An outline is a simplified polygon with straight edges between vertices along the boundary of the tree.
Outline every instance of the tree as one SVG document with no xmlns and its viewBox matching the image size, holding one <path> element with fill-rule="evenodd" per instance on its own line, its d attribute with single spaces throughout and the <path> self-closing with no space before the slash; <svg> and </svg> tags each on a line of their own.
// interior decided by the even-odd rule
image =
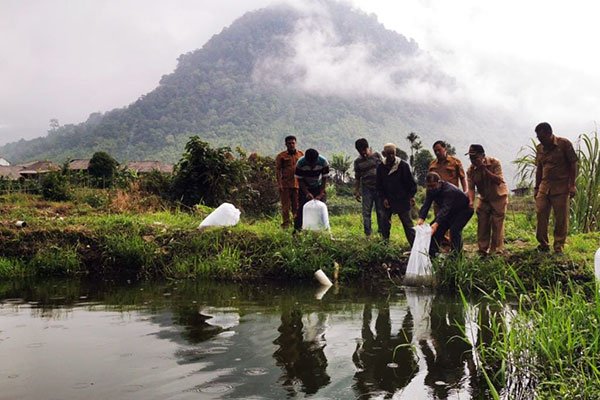
<svg viewBox="0 0 600 400">
<path fill-rule="evenodd" d="M 410 134 L 405 138 L 409 141 L 410 145 L 410 163 L 412 167 L 413 171 L 414 174 L 415 171 L 415 164 L 414 153 L 419 151 L 422 147 L 422 143 L 419 139 L 418 141 L 419 137 L 415 132 L 410 132 Z"/>
<path fill-rule="evenodd" d="M 351 157 L 342 153 L 333 153 L 332 156 L 332 160 L 330 166 L 334 171 L 334 175 L 333 180 L 337 183 L 344 183 L 348 175 L 348 172 L 351 166 Z"/>
<path fill-rule="evenodd" d="M 175 175 L 173 179 L 172 196 L 185 205 L 190 206 L 202 203 L 208 206 L 217 206 L 236 197 L 235 193 L 242 187 L 245 181 L 245 163 L 235 158 L 228 147 L 211 148 L 209 144 L 203 141 L 197 136 L 192 136 L 186 144 L 184 154 L 175 168 Z"/>
<path fill-rule="evenodd" d="M 455 156 L 456 154 L 456 149 L 454 146 L 447 142 L 445 142 L 446 144 L 446 150 L 447 154 L 451 156 Z"/>
<path fill-rule="evenodd" d="M 111 186 L 119 164 L 115 159 L 106 152 L 101 151 L 93 154 L 88 167 L 88 172 L 95 180 L 96 186 L 103 187 Z"/>
<path fill-rule="evenodd" d="M 417 152 L 414 157 L 414 172 L 416 180 L 419 185 L 424 186 L 427 173 L 428 173 L 430 163 L 434 158 L 430 151 L 426 149 L 422 149 Z"/>
</svg>

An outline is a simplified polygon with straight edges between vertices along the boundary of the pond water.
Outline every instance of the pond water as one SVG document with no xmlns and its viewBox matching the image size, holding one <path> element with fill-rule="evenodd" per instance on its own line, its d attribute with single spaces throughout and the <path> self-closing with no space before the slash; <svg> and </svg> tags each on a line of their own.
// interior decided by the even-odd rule
<svg viewBox="0 0 600 400">
<path fill-rule="evenodd" d="M 471 345 L 480 337 L 475 320 L 477 307 L 464 308 L 458 298 L 436 295 L 426 291 L 394 287 L 377 289 L 342 285 L 323 293 L 315 285 L 285 286 L 280 283 L 232 284 L 205 282 L 152 283 L 115 285 L 60 281 L 56 282 L 5 282 L 0 284 L 0 399 L 273 399 L 296 398 L 326 399 L 379 398 L 414 399 L 471 399 L 488 398 L 483 380 L 477 374 Z M 466 326 L 466 337 L 455 323 Z"/>
</svg>

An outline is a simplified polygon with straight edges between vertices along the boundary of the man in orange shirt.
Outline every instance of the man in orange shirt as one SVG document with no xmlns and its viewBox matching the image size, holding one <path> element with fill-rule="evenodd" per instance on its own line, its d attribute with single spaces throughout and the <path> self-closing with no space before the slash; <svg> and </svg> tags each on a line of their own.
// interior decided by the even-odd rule
<svg viewBox="0 0 600 400">
<path fill-rule="evenodd" d="M 290 213 L 294 219 L 297 213 L 298 205 L 298 193 L 299 185 L 295 175 L 295 169 L 298 160 L 304 155 L 302 151 L 296 149 L 296 137 L 291 135 L 285 138 L 285 143 L 287 150 L 280 153 L 276 156 L 276 174 L 281 203 L 282 215 L 282 228 L 287 229 L 291 224 Z"/>
<path fill-rule="evenodd" d="M 555 253 L 562 253 L 567 236 L 569 216 L 569 199 L 575 196 L 576 190 L 575 181 L 577 170 L 578 158 L 572 144 L 568 139 L 554 136 L 550 124 L 543 122 L 536 126 L 535 131 L 540 144 L 536 148 L 536 177 L 534 193 L 536 205 L 537 219 L 536 237 L 539 243 L 538 250 L 543 251 L 549 251 L 548 228 L 551 209 L 554 214 L 554 241 L 553 245 Z"/>
<path fill-rule="evenodd" d="M 462 187 L 463 192 L 467 192 L 467 186 L 464 169 L 461 161 L 457 158 L 447 154 L 447 143 L 441 140 L 437 140 L 432 147 L 436 158 L 430 163 L 428 171 L 431 172 L 435 172 L 445 181 L 451 183 L 457 187 L 459 187 L 459 180 Z"/>
</svg>

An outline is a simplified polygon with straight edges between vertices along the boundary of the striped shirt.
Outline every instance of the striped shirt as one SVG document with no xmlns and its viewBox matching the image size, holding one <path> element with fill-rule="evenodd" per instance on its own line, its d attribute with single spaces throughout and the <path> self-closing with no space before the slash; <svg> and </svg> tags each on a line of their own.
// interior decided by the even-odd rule
<svg viewBox="0 0 600 400">
<path fill-rule="evenodd" d="M 323 156 L 319 155 L 316 163 L 314 166 L 310 166 L 307 162 L 305 156 L 299 159 L 296 165 L 295 175 L 298 180 L 303 180 L 306 186 L 313 188 L 320 187 L 322 183 L 322 178 L 327 178 L 329 175 L 329 165 L 327 160 Z"/>
<path fill-rule="evenodd" d="M 366 157 L 361 156 L 354 160 L 354 165 L 355 179 L 360 182 L 363 188 L 375 189 L 376 187 L 377 176 L 376 171 L 377 171 L 377 167 L 382 161 L 382 156 L 377 152 L 375 152 L 370 155 Z"/>
</svg>

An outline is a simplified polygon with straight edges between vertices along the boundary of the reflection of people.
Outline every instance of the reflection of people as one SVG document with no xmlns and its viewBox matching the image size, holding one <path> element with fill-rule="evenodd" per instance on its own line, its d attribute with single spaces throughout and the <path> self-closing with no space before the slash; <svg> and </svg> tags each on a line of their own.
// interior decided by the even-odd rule
<svg viewBox="0 0 600 400">
<path fill-rule="evenodd" d="M 569 215 L 569 197 L 573 197 L 576 192 L 575 181 L 578 159 L 572 144 L 568 139 L 554 136 L 550 124 L 543 122 L 536 126 L 535 131 L 540 142 L 536 149 L 536 180 L 534 193 L 537 213 L 537 223 L 536 236 L 539 243 L 538 249 L 542 251 L 549 251 L 548 228 L 551 209 L 554 215 L 554 241 L 553 245 L 555 253 L 562 253 L 567 236 Z"/>
<path fill-rule="evenodd" d="M 433 301 L 430 315 L 431 327 L 431 341 L 421 341 L 420 346 L 421 350 L 425 356 L 427 367 L 427 374 L 425 378 L 425 384 L 433 390 L 436 399 L 447 399 L 453 390 L 460 391 L 460 384 L 465 373 L 465 365 L 472 379 L 476 379 L 476 369 L 474 364 L 471 346 L 465 339 L 464 335 L 459 326 L 464 326 L 464 317 L 462 305 L 451 302 L 444 298 L 436 297 Z M 431 342 L 433 348 L 429 347 Z"/>
<path fill-rule="evenodd" d="M 471 163 L 467 173 L 469 190 L 467 195 L 472 209 L 475 196 L 475 189 L 477 189 L 479 200 L 476 212 L 477 216 L 477 230 L 478 250 L 481 255 L 488 255 L 488 249 L 492 253 L 502 252 L 504 244 L 504 222 L 508 201 L 508 189 L 503 176 L 501 164 L 499 160 L 485 155 L 483 146 L 476 144 L 471 144 L 468 153 Z"/>
<path fill-rule="evenodd" d="M 296 137 L 290 135 L 285 138 L 285 144 L 287 149 L 277 155 L 275 160 L 276 164 L 276 174 L 281 203 L 282 213 L 282 228 L 288 228 L 290 224 L 290 212 L 295 218 L 298 207 L 298 182 L 295 176 L 295 169 L 297 161 L 303 156 L 303 152 L 296 149 Z"/>
<path fill-rule="evenodd" d="M 364 233 L 368 238 L 371 234 L 371 217 L 374 206 L 376 212 L 378 228 L 380 232 L 382 224 L 381 219 L 383 206 L 382 201 L 377 191 L 376 182 L 377 184 L 377 166 L 382 163 L 382 158 L 380 154 L 372 151 L 366 139 L 362 138 L 355 141 L 355 147 L 359 154 L 359 157 L 355 159 L 354 163 L 355 181 L 355 197 L 362 202 L 362 213 Z"/>
<path fill-rule="evenodd" d="M 442 180 L 438 174 L 434 172 L 429 172 L 426 177 L 426 187 L 427 189 L 425 201 L 419 212 L 419 219 L 416 224 L 423 224 L 431 206 L 434 202 L 439 206 L 439 210 L 432 224 L 432 238 L 429 253 L 433 258 L 438 252 L 439 246 L 446 230 L 450 229 L 451 245 L 452 252 L 461 252 L 463 247 L 462 236 L 462 231 L 465 226 L 473 215 L 473 210 L 469 205 L 469 201 L 467 195 L 455 186 Z"/>
<path fill-rule="evenodd" d="M 297 214 L 295 219 L 294 230 L 297 231 L 301 230 L 302 226 L 303 206 L 309 201 L 314 199 L 326 202 L 326 193 L 325 191 L 329 174 L 329 164 L 325 157 L 319 155 L 318 151 L 312 148 L 306 150 L 304 157 L 300 158 L 296 164 L 295 175 L 299 183 L 299 202 Z"/>
<path fill-rule="evenodd" d="M 412 338 L 412 320 L 409 312 L 405 317 L 401 328 L 397 334 L 392 335 L 392 329 L 389 304 L 385 303 L 377 305 L 377 315 L 374 334 L 371 329 L 373 307 L 369 302 L 364 305 L 362 328 L 362 343 L 359 343 L 352 357 L 354 363 L 358 370 L 355 375 L 355 382 L 354 388 L 360 397 L 376 390 L 383 390 L 391 395 L 398 390 L 404 388 L 416 374 L 417 368 L 413 352 L 409 346 Z M 391 368 L 387 365 L 392 362 L 398 364 L 398 368 Z"/>
<path fill-rule="evenodd" d="M 302 390 L 307 394 L 313 394 L 330 382 L 330 378 L 326 371 L 327 365 L 327 360 L 323 350 L 325 346 L 324 336 L 322 332 L 309 340 L 304 339 L 302 313 L 298 308 L 285 308 L 282 313 L 280 326 L 278 330 L 280 334 L 274 343 L 280 347 L 273 354 L 277 365 L 284 368 L 282 379 L 284 387 L 289 391 L 291 396 L 295 395 L 297 390 L 294 386 L 294 381 L 299 380 L 302 384 Z M 323 315 L 318 315 L 321 320 Z"/>
<path fill-rule="evenodd" d="M 392 215 L 397 214 L 403 226 L 406 237 L 411 247 L 414 241 L 415 235 L 413 224 L 410 214 L 411 204 L 417 189 L 415 180 L 408 164 L 396 156 L 396 145 L 389 143 L 384 146 L 383 155 L 386 159 L 377 168 L 377 188 L 380 198 L 383 199 L 382 224 L 380 230 L 384 240 L 389 240 Z"/>
</svg>

